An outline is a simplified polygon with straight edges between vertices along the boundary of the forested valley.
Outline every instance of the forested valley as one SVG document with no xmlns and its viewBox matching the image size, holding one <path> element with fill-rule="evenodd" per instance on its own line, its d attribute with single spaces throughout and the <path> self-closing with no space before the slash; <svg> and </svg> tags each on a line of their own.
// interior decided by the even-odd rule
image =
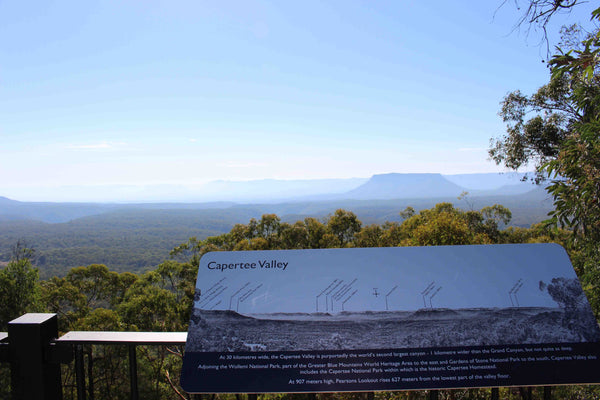
<svg viewBox="0 0 600 400">
<path fill-rule="evenodd" d="M 66 275 L 71 268 L 97 263 L 103 264 L 115 271 L 141 273 L 154 268 L 162 262 L 172 248 L 192 237 L 201 239 L 229 232 L 236 223 L 248 221 L 252 218 L 259 218 L 264 214 L 277 214 L 283 222 L 291 223 L 310 217 L 324 220 L 338 208 L 352 210 L 365 225 L 402 221 L 397 211 L 411 206 L 417 211 L 430 208 L 440 202 L 453 202 L 459 207 L 467 209 L 481 208 L 489 204 L 502 204 L 512 211 L 511 226 L 528 227 L 545 219 L 553 204 L 543 189 L 529 184 L 532 190 L 528 193 L 510 196 L 486 196 L 466 194 L 459 200 L 455 197 L 443 198 L 372 200 L 347 200 L 312 202 L 293 202 L 273 204 L 156 204 L 117 206 L 94 215 L 76 217 L 60 222 L 49 222 L 48 218 L 40 219 L 45 210 L 51 211 L 56 204 L 38 206 L 39 216 L 30 215 L 28 219 L 21 215 L 0 216 L 0 265 L 5 265 L 11 257 L 11 247 L 19 240 L 36 249 L 36 257 L 34 263 L 43 279 Z M 71 206 L 67 203 L 57 203 L 63 206 L 63 217 L 67 216 Z"/>
</svg>

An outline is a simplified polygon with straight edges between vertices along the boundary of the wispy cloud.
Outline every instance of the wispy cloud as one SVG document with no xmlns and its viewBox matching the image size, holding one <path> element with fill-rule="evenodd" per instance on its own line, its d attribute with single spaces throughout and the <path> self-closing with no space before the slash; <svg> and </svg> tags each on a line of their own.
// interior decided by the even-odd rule
<svg viewBox="0 0 600 400">
<path fill-rule="evenodd" d="M 218 163 L 217 165 L 218 167 L 229 168 L 240 168 L 259 167 L 264 167 L 268 165 L 269 164 L 263 163 L 251 162 L 243 163 L 239 163 L 230 162 L 226 163 Z"/>
<path fill-rule="evenodd" d="M 81 150 L 99 150 L 114 149 L 120 147 L 122 147 L 127 144 L 123 142 L 107 142 L 105 141 L 103 142 L 87 144 L 70 144 L 66 146 L 68 149 Z"/>
</svg>

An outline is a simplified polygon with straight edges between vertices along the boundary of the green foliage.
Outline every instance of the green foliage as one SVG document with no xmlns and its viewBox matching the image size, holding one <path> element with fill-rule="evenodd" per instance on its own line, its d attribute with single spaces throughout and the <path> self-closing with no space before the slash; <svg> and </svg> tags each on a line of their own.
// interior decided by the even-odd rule
<svg viewBox="0 0 600 400">
<path fill-rule="evenodd" d="M 27 312 L 33 312 L 38 306 L 39 291 L 37 286 L 38 276 L 38 271 L 32 267 L 29 260 L 10 261 L 7 266 L 0 271 L 0 303 L 3 307 L 0 307 L 0 329 L 5 331 L 8 322 Z"/>
<path fill-rule="evenodd" d="M 553 222 L 557 222 L 572 229 L 576 234 L 575 238 L 593 246 L 600 241 L 600 187 L 598 183 L 600 179 L 600 121 L 593 121 L 576 125 L 577 133 L 572 135 L 564 142 L 558 157 L 546 164 L 546 170 L 556 178 L 548 188 L 554 199 L 555 210 L 551 214 Z"/>
<path fill-rule="evenodd" d="M 40 284 L 42 303 L 46 305 L 47 310 L 59 314 L 59 329 L 64 330 L 76 329 L 83 319 L 90 318 L 90 314 L 99 309 L 113 309 L 122 302 L 126 292 L 138 279 L 136 275 L 126 272 L 120 274 L 109 270 L 106 266 L 99 264 L 93 264 L 87 267 L 81 267 L 73 268 L 64 278 L 54 277 Z M 115 321 L 115 326 L 121 326 L 121 320 Z M 100 314 L 96 314 L 93 318 L 98 318 Z"/>
<path fill-rule="evenodd" d="M 557 243 L 569 250 L 573 259 L 574 254 L 573 249 L 568 247 L 568 243 L 572 235 L 570 231 L 551 226 L 543 223 L 533 225 L 529 228 L 509 227 L 502 231 L 501 243 Z"/>
<path fill-rule="evenodd" d="M 364 226 L 355 213 L 340 209 L 322 221 L 312 218 L 306 218 L 292 224 L 283 222 L 274 214 L 263 215 L 260 220 L 251 219 L 248 224 L 237 224 L 227 233 L 202 240 L 192 239 L 176 247 L 171 253 L 172 257 L 181 261 L 186 261 L 197 268 L 201 256 L 210 251 L 295 249 L 316 248 L 363 247 L 375 247 L 471 244 L 516 243 L 524 241 L 536 241 L 540 242 L 559 241 L 564 244 L 567 232 L 546 227 L 526 228 L 504 228 L 511 222 L 512 212 L 507 208 L 500 205 L 485 206 L 479 211 L 472 210 L 466 211 L 456 208 L 450 203 L 439 203 L 432 208 L 421 210 L 418 214 L 410 207 L 402 212 L 403 223 L 389 222 Z"/>
<path fill-rule="evenodd" d="M 509 224 L 511 217 L 511 211 L 504 207 L 499 205 L 485 207 L 480 211 L 465 211 L 455 208 L 451 203 L 439 203 L 433 209 L 423 210 L 407 219 L 400 227 L 400 244 L 406 246 L 449 245 L 482 244 L 499 243 L 503 240 L 499 226 Z"/>
<path fill-rule="evenodd" d="M 518 90 L 508 94 L 503 100 L 499 114 L 507 125 L 507 133 L 499 139 L 492 140 L 489 155 L 498 164 L 503 164 L 507 167 L 516 170 L 522 166 L 535 165 L 537 173 L 536 180 L 540 181 L 544 179 L 544 167 L 546 163 L 556 157 L 571 125 L 581 117 L 574 106 L 568 95 L 569 89 L 566 79 L 555 77 L 531 96 L 525 96 Z M 530 113 L 535 114 L 532 118 L 526 119 Z"/>
<path fill-rule="evenodd" d="M 382 247 L 384 229 L 381 225 L 373 224 L 362 228 L 359 232 L 355 234 L 355 243 L 357 247 Z"/>
<path fill-rule="evenodd" d="M 598 75 L 600 54 L 600 28 L 596 30 L 579 42 L 572 39 L 579 31 L 571 29 L 565 31 L 568 36 L 562 41 L 572 48 L 566 49 L 557 48 L 558 52 L 549 62 L 551 74 L 549 83 L 543 86 L 532 96 L 524 96 L 518 91 L 511 93 L 504 99 L 500 113 L 507 126 L 507 135 L 493 142 L 489 154 L 497 163 L 515 169 L 533 162 L 537 167 L 538 179 L 553 178 L 547 191 L 553 196 L 555 209 L 551 214 L 551 222 L 560 224 L 573 230 L 575 239 L 596 243 L 600 240 L 600 139 L 600 79 Z M 592 19 L 599 20 L 600 8 L 593 12 Z M 531 118 L 525 119 L 529 113 L 535 114 Z"/>
<path fill-rule="evenodd" d="M 197 269 L 188 263 L 180 263 L 173 261 L 167 261 L 159 265 L 156 270 L 145 273 L 129 287 L 117 308 L 124 322 L 129 326 L 144 331 L 177 331 L 186 330 L 191 310 L 194 293 Z"/>
<path fill-rule="evenodd" d="M 18 317 L 27 312 L 34 312 L 38 310 L 40 306 L 39 299 L 38 270 L 33 267 L 30 260 L 34 253 L 33 249 L 23 246 L 18 242 L 13 251 L 13 257 L 6 267 L 0 270 L 0 314 L 0 330 L 6 330 L 8 322 Z"/>
<path fill-rule="evenodd" d="M 579 46 L 565 51 L 559 48 L 559 54 L 555 55 L 550 62 L 552 79 L 567 81 L 569 86 L 567 97 L 580 118 L 572 121 L 568 135 L 562 143 L 557 155 L 544 166 L 547 173 L 555 178 L 548 190 L 555 199 L 555 210 L 552 214 L 553 220 L 571 228 L 576 233 L 575 238 L 582 240 L 584 244 L 596 248 L 600 240 L 600 166 L 600 78 L 598 74 L 600 67 L 600 29 L 596 29 L 583 40 Z M 592 13 L 592 18 L 600 22 L 600 7 Z"/>
<path fill-rule="evenodd" d="M 177 331 L 176 327 L 180 327 L 179 320 L 177 313 L 178 304 L 173 293 L 159 287 L 154 284 L 155 279 L 154 273 L 147 273 L 151 276 L 144 276 L 128 291 L 124 302 L 119 306 L 118 310 L 124 321 L 134 328 L 144 331 Z"/>
<path fill-rule="evenodd" d="M 354 241 L 355 235 L 361 230 L 362 223 L 353 212 L 346 211 L 338 208 L 332 216 L 330 216 L 327 222 L 328 229 L 331 234 L 337 238 L 337 247 L 347 247 Z"/>
</svg>

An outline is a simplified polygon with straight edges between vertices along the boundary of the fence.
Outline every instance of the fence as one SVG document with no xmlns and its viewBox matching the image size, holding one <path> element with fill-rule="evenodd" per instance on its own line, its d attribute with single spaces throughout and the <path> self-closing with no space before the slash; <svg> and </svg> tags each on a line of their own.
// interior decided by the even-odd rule
<svg viewBox="0 0 600 400">
<path fill-rule="evenodd" d="M 71 331 L 58 338 L 58 327 L 56 314 L 29 313 L 9 322 L 8 332 L 0 332 L 0 361 L 9 362 L 11 366 L 11 386 L 13 399 L 18 400 L 30 399 L 49 400 L 62 399 L 61 375 L 60 364 L 70 363 L 74 358 L 78 400 L 84 400 L 89 397 L 85 393 L 93 394 L 93 380 L 91 376 L 92 356 L 88 360 L 88 383 L 86 388 L 83 347 L 87 345 L 127 345 L 128 355 L 130 390 L 130 399 L 138 400 L 137 367 L 136 347 L 143 345 L 185 345 L 187 332 L 121 332 Z M 544 400 L 551 400 L 551 387 L 544 387 Z M 499 399 L 498 388 L 492 388 L 491 400 Z M 429 399 L 437 399 L 438 391 L 429 391 Z M 257 400 L 257 394 L 248 395 L 249 400 Z M 372 393 L 368 398 L 373 399 Z"/>
<path fill-rule="evenodd" d="M 91 374 L 91 367 L 88 371 L 88 384 L 86 389 L 83 348 L 86 345 L 127 345 L 129 355 L 130 399 L 138 400 L 136 347 L 142 345 L 185 345 L 187 332 L 93 332 L 71 331 L 58 338 L 57 318 L 55 314 L 40 314 L 30 313 L 9 322 L 8 332 L 0 332 L 0 361 L 11 362 L 11 386 L 13 399 L 32 399 L 49 400 L 62 399 L 62 394 L 60 364 L 71 362 L 74 358 L 78 400 L 86 400 L 86 392 L 93 393 Z M 88 367 L 92 365 L 90 356 Z"/>
<path fill-rule="evenodd" d="M 185 345 L 187 334 L 186 332 L 114 332 L 82 331 L 71 331 L 53 342 L 59 346 L 71 346 L 74 350 L 75 366 L 78 400 L 85 400 L 85 376 L 83 350 L 83 345 L 126 345 L 128 349 L 129 376 L 131 399 L 136 400 L 139 398 L 137 380 L 137 366 L 136 347 L 140 345 Z M 92 357 L 90 353 L 88 361 L 88 393 L 93 393 L 93 381 L 91 374 Z"/>
</svg>

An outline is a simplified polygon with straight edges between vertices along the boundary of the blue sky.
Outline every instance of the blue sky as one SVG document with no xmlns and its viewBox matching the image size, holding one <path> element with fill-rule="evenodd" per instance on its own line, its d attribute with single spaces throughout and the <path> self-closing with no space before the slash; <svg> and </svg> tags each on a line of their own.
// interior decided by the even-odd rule
<svg viewBox="0 0 600 400">
<path fill-rule="evenodd" d="M 0 196 L 42 186 L 181 183 L 196 184 L 216 180 L 347 178 L 390 172 L 438 172 L 446 174 L 503 171 L 486 157 L 490 138 L 502 134 L 505 128 L 497 114 L 502 97 L 514 88 L 529 93 L 546 82 L 545 47 L 538 47 L 539 35 L 512 31 L 519 14 L 511 2 L 496 11 L 502 1 L 301 1 L 55 1 L 0 1 Z M 560 16 L 560 24 L 589 19 L 589 4 L 571 16 Z"/>
</svg>

